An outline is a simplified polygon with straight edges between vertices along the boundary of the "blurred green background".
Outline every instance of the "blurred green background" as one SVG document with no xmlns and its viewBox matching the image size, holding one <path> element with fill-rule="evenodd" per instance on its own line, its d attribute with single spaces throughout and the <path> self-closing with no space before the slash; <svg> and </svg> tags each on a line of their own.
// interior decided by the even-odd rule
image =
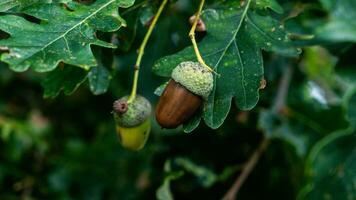
<svg viewBox="0 0 356 200">
<path fill-rule="evenodd" d="M 149 6 L 122 15 L 130 26 L 115 33 L 117 50 L 93 48 L 113 76 L 108 91 L 102 95 L 93 95 L 86 81 L 69 97 L 61 93 L 57 98 L 43 98 L 44 90 L 41 85 L 48 74 L 39 74 L 30 70 L 22 73 L 11 72 L 5 63 L 0 63 L 0 199 L 84 199 L 88 200 L 105 199 L 156 199 L 156 191 L 160 188 L 160 195 L 167 194 L 161 199 L 168 199 L 171 193 L 177 199 L 221 199 L 237 178 L 247 161 L 265 137 L 270 143 L 238 194 L 238 199 L 324 199 L 351 200 L 356 199 L 355 134 L 348 134 L 354 130 L 355 121 L 356 99 L 352 89 L 356 87 L 356 48 L 353 42 L 315 39 L 295 45 L 305 47 L 299 59 L 291 59 L 264 52 L 266 88 L 262 90 L 259 104 L 251 111 L 241 111 L 233 106 L 223 126 L 216 130 L 211 130 L 202 123 L 194 132 L 186 134 L 179 128 L 175 130 L 163 130 L 154 122 L 150 137 L 144 149 L 135 153 L 122 148 L 115 132 L 115 124 L 111 113 L 113 101 L 129 93 L 136 52 L 147 29 L 144 24 L 158 6 L 156 0 Z M 144 57 L 138 91 L 155 105 L 159 98 L 152 92 L 166 80 L 151 73 L 151 68 L 157 59 L 176 52 L 191 44 L 187 35 L 190 28 L 188 20 L 197 6 L 197 1 L 180 0 L 171 3 L 163 14 L 148 44 Z M 298 12 L 300 7 L 303 12 L 285 23 L 287 28 L 299 34 L 309 34 L 332 13 L 324 7 L 330 1 L 280 1 L 287 13 Z M 276 113 L 274 109 L 281 96 L 281 84 L 286 87 L 281 109 Z M 101 38 L 110 38 L 112 34 L 98 33 Z M 207 6 L 213 6 L 221 1 L 208 1 Z M 198 34 L 198 40 L 205 35 Z M 170 181 L 170 189 L 165 186 Z"/>
</svg>

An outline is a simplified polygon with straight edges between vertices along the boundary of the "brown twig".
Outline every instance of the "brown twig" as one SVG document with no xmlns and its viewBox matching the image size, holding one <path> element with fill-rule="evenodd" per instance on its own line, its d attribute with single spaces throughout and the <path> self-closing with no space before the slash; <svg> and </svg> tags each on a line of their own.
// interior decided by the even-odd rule
<svg viewBox="0 0 356 200">
<path fill-rule="evenodd" d="M 267 148 L 269 144 L 269 139 L 265 138 L 264 137 L 262 141 L 260 144 L 257 148 L 244 166 L 240 175 L 239 175 L 234 183 L 221 200 L 235 200 L 237 195 L 240 190 L 241 187 L 258 162 L 261 156 Z M 291 80 L 293 73 L 293 67 L 288 65 L 284 72 L 283 71 L 283 76 L 281 78 L 280 83 L 276 97 L 275 103 L 272 107 L 273 112 L 277 114 L 281 112 L 284 108 L 286 104 L 286 101 Z"/>
<path fill-rule="evenodd" d="M 236 196 L 244 182 L 247 178 L 256 165 L 264 151 L 266 150 L 269 143 L 269 141 L 268 139 L 264 139 L 259 146 L 252 155 L 247 162 L 243 168 L 243 169 L 241 173 L 238 177 L 234 183 L 222 199 L 223 200 L 232 200 L 236 199 Z"/>
<path fill-rule="evenodd" d="M 276 96 L 275 102 L 272 108 L 272 111 L 277 114 L 281 112 L 285 107 L 289 89 L 290 84 L 293 73 L 293 69 L 292 66 L 289 65 L 288 64 L 284 70 L 283 75 L 281 78 L 279 86 L 277 95 Z"/>
</svg>

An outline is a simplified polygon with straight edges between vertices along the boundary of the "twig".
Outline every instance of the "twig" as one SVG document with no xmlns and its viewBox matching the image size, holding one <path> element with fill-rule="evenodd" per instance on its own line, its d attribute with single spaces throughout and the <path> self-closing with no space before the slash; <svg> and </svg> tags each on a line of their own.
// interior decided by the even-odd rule
<svg viewBox="0 0 356 200">
<path fill-rule="evenodd" d="M 249 175 L 256 165 L 264 151 L 266 150 L 269 143 L 269 141 L 268 139 L 264 139 L 259 146 L 252 155 L 247 162 L 243 168 L 242 172 L 241 173 L 238 177 L 234 183 L 222 199 L 223 200 L 235 200 L 236 198 L 236 196 L 240 189 L 243 184 Z"/>
<path fill-rule="evenodd" d="M 264 151 L 267 149 L 269 142 L 268 138 L 264 138 L 261 143 L 249 159 L 245 165 L 240 175 L 239 175 L 234 183 L 221 200 L 235 200 L 238 193 L 241 187 L 251 172 L 255 167 Z M 289 86 L 292 78 L 293 70 L 292 66 L 288 65 L 284 72 L 283 71 L 283 76 L 281 78 L 280 83 L 276 97 L 275 103 L 272 107 L 273 112 L 277 113 L 278 114 L 285 106 L 288 93 Z"/>
<path fill-rule="evenodd" d="M 134 68 L 134 77 L 131 95 L 130 96 L 127 102 L 130 103 L 136 98 L 137 88 L 137 84 L 139 75 L 139 71 L 142 59 L 146 45 L 158 20 L 168 0 L 163 0 L 159 8 L 152 21 L 142 43 L 138 51 L 138 55 Z"/>
<path fill-rule="evenodd" d="M 292 66 L 288 65 L 287 65 L 283 73 L 283 75 L 281 78 L 279 86 L 274 105 L 273 104 L 272 111 L 275 113 L 279 113 L 285 108 L 286 102 L 287 97 L 291 79 L 293 74 L 293 70 Z"/>
</svg>

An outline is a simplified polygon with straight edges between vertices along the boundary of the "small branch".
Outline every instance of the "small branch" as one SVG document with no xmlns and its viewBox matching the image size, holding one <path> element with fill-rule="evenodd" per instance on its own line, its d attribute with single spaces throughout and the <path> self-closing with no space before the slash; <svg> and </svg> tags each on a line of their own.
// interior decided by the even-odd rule
<svg viewBox="0 0 356 200">
<path fill-rule="evenodd" d="M 128 100 L 128 103 L 130 103 L 136 98 L 137 88 L 137 84 L 139 75 L 139 71 L 141 63 L 145 48 L 155 26 L 168 0 L 163 0 L 157 12 L 154 17 L 144 38 L 138 51 L 138 55 L 135 66 L 134 67 L 134 77 L 131 95 L 130 96 Z"/>
<path fill-rule="evenodd" d="M 223 200 L 235 200 L 238 193 L 241 187 L 258 162 L 261 156 L 267 148 L 270 141 L 266 138 L 264 138 L 259 146 L 252 155 L 247 162 L 242 171 L 240 175 L 239 175 L 234 183 L 222 199 Z M 293 70 L 292 66 L 288 65 L 284 72 L 282 77 L 281 78 L 278 90 L 276 97 L 275 103 L 272 108 L 273 112 L 278 113 L 283 110 L 286 104 L 286 101 L 291 80 L 293 74 Z"/>
<path fill-rule="evenodd" d="M 288 65 L 287 65 L 286 69 L 285 69 L 281 78 L 279 86 L 277 95 L 276 96 L 275 103 L 272 108 L 272 111 L 275 113 L 279 113 L 285 108 L 286 104 L 287 96 L 288 96 L 288 92 L 291 80 L 293 74 L 293 70 L 292 66 Z"/>
<path fill-rule="evenodd" d="M 234 183 L 224 196 L 222 199 L 223 200 L 235 200 L 238 193 L 241 187 L 249 175 L 255 167 L 264 151 L 266 150 L 269 143 L 269 140 L 265 138 L 249 159 L 243 168 L 243 169 L 240 175 L 239 175 Z"/>
</svg>

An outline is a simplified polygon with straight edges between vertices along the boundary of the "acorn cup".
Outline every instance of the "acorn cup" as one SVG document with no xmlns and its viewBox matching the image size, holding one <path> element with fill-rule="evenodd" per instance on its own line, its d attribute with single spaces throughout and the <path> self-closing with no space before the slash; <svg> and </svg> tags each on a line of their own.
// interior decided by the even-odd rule
<svg viewBox="0 0 356 200">
<path fill-rule="evenodd" d="M 209 95 L 213 88 L 213 75 L 209 70 L 197 62 L 186 61 L 179 64 L 172 72 L 171 79 L 160 97 L 156 110 L 156 121 L 164 128 L 172 129 L 177 127 L 190 119 L 199 108 L 203 102 Z"/>
<path fill-rule="evenodd" d="M 151 105 L 149 101 L 145 98 L 141 96 L 136 96 L 135 100 L 131 103 L 127 103 L 128 96 L 124 96 L 124 97 L 114 102 L 113 109 L 114 107 L 114 117 L 116 124 L 116 131 L 119 137 L 120 142 L 123 147 L 127 149 L 136 151 L 142 149 L 147 141 L 150 132 L 151 124 L 150 116 L 151 112 Z"/>
</svg>

